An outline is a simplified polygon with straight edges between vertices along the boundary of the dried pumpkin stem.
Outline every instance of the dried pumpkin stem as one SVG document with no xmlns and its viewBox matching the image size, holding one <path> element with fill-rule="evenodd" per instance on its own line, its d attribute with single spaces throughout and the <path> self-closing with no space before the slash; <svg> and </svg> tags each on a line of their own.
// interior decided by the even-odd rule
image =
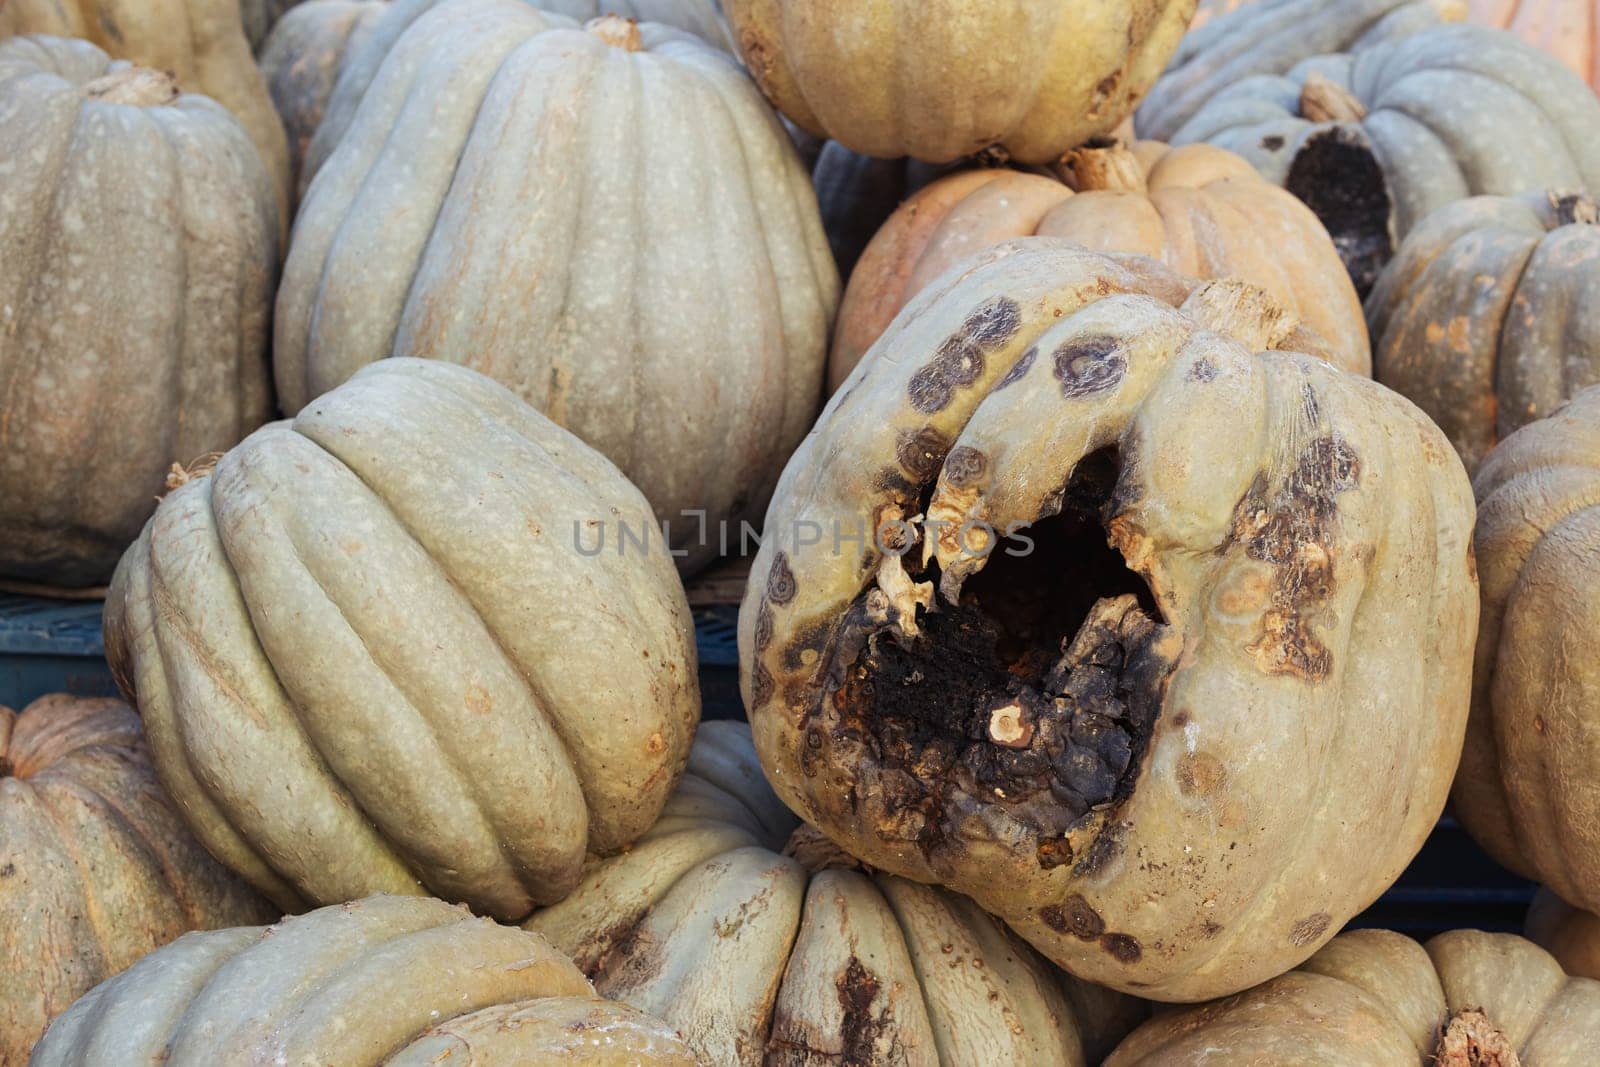
<svg viewBox="0 0 1600 1067">
<path fill-rule="evenodd" d="M 1435 1067 L 1520 1067 L 1520 1060 L 1515 1048 L 1503 1032 L 1491 1022 L 1481 1010 L 1470 1010 L 1457 1013 L 1449 1020 L 1440 1037 L 1434 1060 Z"/>
<path fill-rule="evenodd" d="M 592 20 L 586 24 L 586 30 L 606 43 L 629 52 L 638 52 L 644 47 L 636 20 L 614 15 L 606 15 Z"/>
<path fill-rule="evenodd" d="M 1271 350 L 1280 347 L 1300 325 L 1298 319 L 1262 288 L 1234 279 L 1224 279 L 1205 283 L 1197 288 L 1184 303 L 1182 310 L 1201 327 L 1226 336 L 1233 336 L 1255 351 Z"/>
<path fill-rule="evenodd" d="M 1060 169 L 1064 182 L 1076 192 L 1104 190 L 1123 192 L 1144 192 L 1147 188 L 1146 174 L 1137 157 L 1127 145 L 1121 142 L 1092 142 L 1069 152 L 1061 158 Z"/>
<path fill-rule="evenodd" d="M 1358 122 L 1367 116 L 1367 109 L 1350 90 L 1321 74 L 1313 73 L 1305 80 L 1300 100 L 1300 111 L 1303 117 L 1314 123 L 1335 122 Z"/>
<path fill-rule="evenodd" d="M 1563 226 L 1579 224 L 1584 225 L 1594 225 L 1600 222 L 1600 208 L 1594 200 L 1581 193 L 1571 193 L 1552 191 L 1547 194 L 1549 202 L 1554 212 L 1558 225 Z"/>
<path fill-rule="evenodd" d="M 125 66 L 93 80 L 85 85 L 84 92 L 87 98 L 108 103 L 138 107 L 155 107 L 169 105 L 182 94 L 179 85 L 173 73 L 137 66 Z"/>
</svg>

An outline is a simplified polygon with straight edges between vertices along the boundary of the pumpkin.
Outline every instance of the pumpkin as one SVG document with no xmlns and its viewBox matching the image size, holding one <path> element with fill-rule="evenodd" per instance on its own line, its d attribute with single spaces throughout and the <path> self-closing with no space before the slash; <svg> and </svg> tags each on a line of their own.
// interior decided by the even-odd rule
<svg viewBox="0 0 1600 1067">
<path fill-rule="evenodd" d="M 1213 19 L 1244 6 L 1254 0 L 1201 0 L 1190 24 L 1191 33 Z"/>
<path fill-rule="evenodd" d="M 1329 341 L 1343 369 L 1370 376 L 1371 358 L 1361 303 L 1321 222 L 1294 197 L 1262 181 L 1247 162 L 1225 151 L 1201 144 L 1173 150 L 1154 141 L 1090 146 L 1066 154 L 1058 177 L 1010 170 L 969 170 L 933 183 L 908 200 L 875 236 L 845 292 L 829 363 L 830 387 L 837 388 L 908 300 L 966 255 L 1001 240 L 1034 234 L 1067 238 L 1097 250 L 1144 253 L 1193 278 L 1236 277 L 1259 285 Z"/>
<path fill-rule="evenodd" d="M 1258 75 L 1282 75 L 1305 59 L 1329 53 L 1358 52 L 1378 43 L 1412 34 L 1423 28 L 1464 18 L 1461 0 L 1295 0 L 1256 0 L 1241 5 L 1234 0 L 1222 0 L 1218 3 L 1203 3 L 1193 29 L 1185 36 L 1167 68 L 1137 112 L 1136 123 L 1140 137 L 1168 141 L 1209 100 L 1233 84 Z M 1237 10 L 1206 12 L 1231 3 Z"/>
<path fill-rule="evenodd" d="M 841 277 L 849 277 L 860 257 L 883 223 L 900 207 L 903 201 L 943 173 L 947 169 L 907 159 L 878 159 L 856 154 L 834 140 L 817 143 L 815 157 L 811 162 L 813 185 L 817 195 L 822 221 Z"/>
<path fill-rule="evenodd" d="M 1600 977 L 1600 917 L 1568 905 L 1548 889 L 1541 888 L 1535 896 L 1526 918 L 1525 936 L 1551 953 L 1569 974 L 1592 978 Z"/>
<path fill-rule="evenodd" d="M 261 51 L 259 60 L 274 104 L 287 132 L 292 179 L 298 183 L 308 147 L 321 121 L 344 58 L 361 47 L 389 6 L 386 0 L 308 0 L 293 7 L 276 22 Z"/>
<path fill-rule="evenodd" d="M 1581 387 L 1600 382 L 1600 323 L 1592 322 L 1587 305 L 1600 280 L 1600 214 L 1588 197 L 1548 193 L 1511 198 L 1483 197 L 1454 202 L 1429 215 L 1407 238 L 1376 284 L 1367 303 L 1380 380 L 1413 400 L 1447 433 L 1471 471 L 1500 438 L 1552 412 Z"/>
<path fill-rule="evenodd" d="M 0 143 L 7 147 L 0 185 L 0 377 L 0 580 L 74 588 L 102 584 L 151 511 L 169 464 L 228 447 L 268 417 L 271 402 L 266 353 L 276 249 L 271 183 L 238 123 L 211 100 L 181 93 L 166 75 L 112 60 L 88 42 L 51 38 L 0 40 Z"/>
<path fill-rule="evenodd" d="M 1340 935 L 1298 969 L 1239 996 L 1187 1010 L 1159 1014 L 1130 1035 L 1106 1061 L 1106 1067 L 1180 1067 L 1219 1064 L 1271 1064 L 1275 1067 L 1319 1067 L 1334 1063 L 1356 1067 L 1426 1064 L 1438 1067 L 1566 1067 L 1590 1063 L 1600 1035 L 1600 981 L 1568 976 L 1549 954 L 1515 935 L 1462 930 L 1443 933 L 1424 945 L 1386 930 L 1357 930 Z"/>
<path fill-rule="evenodd" d="M 1556 56 L 1575 73 L 1593 86 L 1600 86 L 1600 54 L 1596 50 L 1597 10 L 1592 0 L 1467 0 L 1472 21 L 1508 30 L 1527 42 Z"/>
<path fill-rule="evenodd" d="M 1600 907 L 1600 828 L 1591 816 L 1600 800 L 1600 599 L 1600 386 L 1584 390 L 1558 412 L 1511 435 L 1488 456 L 1474 479 L 1480 514 L 1475 534 L 1482 585 L 1482 618 L 1473 678 L 1472 714 L 1452 805 L 1464 827 L 1500 864 L 1547 885 L 1564 899 L 1592 911 Z"/>
<path fill-rule="evenodd" d="M 268 906 L 222 868 L 192 839 L 157 784 L 137 716 L 121 701 L 53 695 L 38 699 L 19 713 L 0 705 L 0 944 L 6 963 L 0 974 L 0 1064 L 23 1064 L 50 1019 L 99 982 L 122 971 L 139 958 L 188 931 L 264 921 Z"/>
<path fill-rule="evenodd" d="M 174 76 L 182 91 L 209 96 L 233 113 L 250 137 L 272 182 L 281 227 L 287 231 L 289 180 L 286 139 L 242 29 L 236 0 L 185 0 L 163 3 L 149 0 L 7 0 L 0 7 L 0 39 L 18 35 L 48 35 L 87 39 L 114 57 Z"/>
<path fill-rule="evenodd" d="M 247 40 L 252 50 L 259 51 L 279 20 L 303 0 L 239 0 L 242 26 Z"/>
<path fill-rule="evenodd" d="M 596 864 L 568 899 L 535 915 L 526 925 L 575 958 L 602 994 L 659 1016 L 678 1030 L 704 1064 L 745 1065 L 810 1062 L 936 1064 L 1002 1063 L 1075 1065 L 1097 1063 L 1142 1014 L 1136 1002 L 1063 976 L 964 898 L 861 867 L 791 816 L 764 782 L 746 724 L 720 721 L 703 724 L 692 749 L 687 772 L 656 826 L 628 852 Z"/>
<path fill-rule="evenodd" d="M 427 898 L 376 896 L 356 902 L 317 910 L 267 927 L 242 927 L 187 935 L 91 991 L 54 1023 L 30 1061 L 36 1067 L 146 1062 L 188 1067 L 227 1063 L 339 1064 L 343 1067 L 417 1067 L 460 1059 L 461 1063 L 568 1063 L 608 1067 L 696 1064 L 671 1028 L 632 1009 L 598 999 L 580 972 L 538 935 L 473 917 L 464 910 Z"/>
<path fill-rule="evenodd" d="M 1049 0 L 1022 0 L 998 10 L 982 0 L 725 0 L 724 6 L 746 64 L 774 105 L 803 129 L 871 157 L 908 156 L 938 164 L 979 153 L 1026 163 L 1043 163 L 1097 135 L 1109 134 L 1131 112 L 1175 49 L 1195 8 L 1195 0 L 1117 0 L 1088 5 Z"/>
<path fill-rule="evenodd" d="M 787 804 L 853 855 L 892 874 L 965 892 L 1074 975 L 1156 1000 L 1197 1000 L 1242 989 L 1300 963 L 1399 876 L 1441 812 L 1464 732 L 1478 595 L 1471 569 L 1472 496 L 1461 464 L 1438 429 L 1399 395 L 1293 349 L 1316 342 L 1262 291 L 1236 281 L 1192 283 L 1143 256 L 1097 253 L 1058 239 L 1033 238 L 1002 244 L 955 267 L 915 297 L 851 375 L 785 470 L 739 617 L 741 684 L 764 767 Z"/>
<path fill-rule="evenodd" d="M 1299 196 L 1320 216 L 1337 243 L 1359 291 L 1366 293 L 1396 247 L 1430 212 L 1473 195 L 1515 195 L 1533 187 L 1600 192 L 1600 99 L 1553 58 L 1504 33 L 1473 26 L 1450 24 L 1379 44 L 1358 53 L 1331 55 L 1305 61 L 1284 76 L 1244 79 L 1219 92 L 1173 135 L 1174 143 L 1211 142 L 1248 158 L 1266 177 Z"/>
<path fill-rule="evenodd" d="M 685 573 L 699 569 L 763 510 L 784 460 L 810 427 L 822 389 L 827 331 L 837 302 L 838 282 L 809 182 L 789 139 L 750 81 L 727 55 L 674 30 L 607 17 L 581 29 L 513 0 L 449 0 L 418 20 L 391 50 L 340 146 L 310 186 L 298 219 L 277 306 L 275 364 L 281 403 L 291 413 L 371 361 L 394 355 L 454 360 L 491 375 L 613 460 L 650 499 Z M 434 91 L 443 78 L 455 87 L 447 98 Z"/>
<path fill-rule="evenodd" d="M 682 768 L 699 711 L 690 613 L 670 559 L 658 551 L 598 552 L 601 524 L 649 528 L 648 505 L 608 462 L 482 375 L 440 361 L 394 360 L 366 369 L 286 422 L 265 427 L 167 496 L 118 569 L 106 607 L 106 651 L 122 688 L 140 707 L 163 782 L 205 845 L 288 912 L 380 892 L 431 893 L 508 920 L 559 899 L 577 883 L 586 851 L 615 852 L 650 827 Z"/>
</svg>

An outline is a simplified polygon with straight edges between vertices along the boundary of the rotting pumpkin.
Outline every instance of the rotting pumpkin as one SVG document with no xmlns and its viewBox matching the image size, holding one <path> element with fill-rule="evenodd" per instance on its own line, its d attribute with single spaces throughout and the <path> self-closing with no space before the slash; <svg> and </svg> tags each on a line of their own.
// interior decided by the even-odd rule
<svg viewBox="0 0 1600 1067">
<path fill-rule="evenodd" d="M 909 198 L 876 234 L 849 280 L 836 325 L 829 366 L 830 387 L 836 390 L 895 316 L 914 295 L 966 255 L 1003 240 L 1034 235 L 1067 238 L 1099 251 L 1147 254 L 1184 275 L 1199 278 L 1235 278 L 1260 286 L 1329 342 L 1340 368 L 1364 375 L 1371 374 L 1371 352 L 1361 304 L 1329 236 L 1316 216 L 1292 195 L 1264 181 L 1246 160 L 1210 145 L 1194 145 L 1173 149 L 1157 142 L 1091 144 L 1067 153 L 1049 175 L 1005 169 L 968 170 L 937 180 Z"/>
<path fill-rule="evenodd" d="M 1398 394 L 1301 352 L 1317 341 L 1249 285 L 1185 281 L 1145 257 L 1098 254 L 1056 239 L 1031 238 L 999 246 L 954 268 L 911 302 L 838 393 L 784 474 L 740 615 L 741 686 L 763 763 L 786 804 L 873 867 L 968 894 L 1080 977 L 1156 999 L 1195 1000 L 1240 990 L 1301 962 L 1399 875 L 1441 812 L 1465 729 L 1477 596 L 1471 556 L 1472 496 L 1460 462 L 1438 429 Z M 1418 633 L 1428 634 L 1429 656 L 1414 654 Z"/>
<path fill-rule="evenodd" d="M 221 866 L 192 838 L 158 783 L 136 714 L 118 700 L 54 695 L 40 698 L 18 713 L 0 705 L 0 959 L 0 1064 L 22 1065 L 49 1021 L 89 989 L 188 931 L 267 921 L 277 912 Z"/>
<path fill-rule="evenodd" d="M 560 898 L 578 882 L 586 854 L 615 852 L 649 828 L 681 772 L 699 712 L 691 618 L 673 562 L 660 552 L 584 555 L 590 526 L 651 523 L 648 504 L 608 461 L 479 373 L 440 361 L 385 360 L 309 405 L 291 422 L 266 426 L 167 496 L 118 569 L 104 613 L 107 652 L 119 684 L 143 715 L 161 779 L 206 847 L 287 911 L 384 892 L 434 894 L 509 921 Z"/>
<path fill-rule="evenodd" d="M 654 827 L 630 851 L 594 864 L 573 894 L 525 923 L 575 959 L 602 994 L 661 1017 L 682 1034 L 703 1063 L 727 1067 L 821 1063 L 934 1065 L 1045 1064 L 1067 1067 L 1095 1064 L 1146 1013 L 1141 1002 L 1064 976 L 968 899 L 864 868 L 792 817 L 765 782 L 747 728 L 743 723 L 707 722 L 696 737 L 685 776 Z"/>
</svg>

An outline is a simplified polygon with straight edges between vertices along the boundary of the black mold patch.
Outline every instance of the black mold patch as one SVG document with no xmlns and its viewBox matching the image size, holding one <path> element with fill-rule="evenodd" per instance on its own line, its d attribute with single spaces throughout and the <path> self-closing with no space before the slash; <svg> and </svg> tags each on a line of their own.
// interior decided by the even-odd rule
<svg viewBox="0 0 1600 1067">
<path fill-rule="evenodd" d="M 784 605 L 793 600 L 797 592 L 797 584 L 785 553 L 780 551 L 775 556 L 769 576 L 767 587 L 768 598 L 772 604 Z"/>
<path fill-rule="evenodd" d="M 939 346 L 929 363 L 914 374 L 908 386 L 908 397 L 914 409 L 923 414 L 935 414 L 948 405 L 956 388 L 971 385 L 981 377 L 986 369 L 988 355 L 1008 343 L 1021 327 L 1020 305 L 1008 297 L 998 296 L 987 301 L 967 317 L 959 328 Z"/>
<path fill-rule="evenodd" d="M 958 446 L 949 455 L 944 464 L 944 478 L 952 486 L 956 488 L 968 487 L 979 483 L 987 471 L 988 461 L 982 452 L 968 446 Z"/>
<path fill-rule="evenodd" d="M 1064 398 L 1073 399 L 1094 395 L 1114 388 L 1124 377 L 1127 369 L 1126 358 L 1121 354 L 1118 339 L 1107 336 L 1094 336 L 1066 342 L 1054 352 L 1054 373 L 1061 382 Z"/>
</svg>

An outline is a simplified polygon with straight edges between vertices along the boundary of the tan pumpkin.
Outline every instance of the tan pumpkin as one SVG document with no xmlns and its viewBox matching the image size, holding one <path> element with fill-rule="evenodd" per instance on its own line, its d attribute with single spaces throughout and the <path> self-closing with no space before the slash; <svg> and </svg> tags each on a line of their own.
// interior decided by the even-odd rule
<svg viewBox="0 0 1600 1067">
<path fill-rule="evenodd" d="M 1137 1002 L 1063 976 L 966 899 L 862 868 L 792 817 L 763 780 L 747 725 L 717 720 L 701 726 L 686 774 L 659 821 L 630 851 L 592 866 L 574 894 L 526 923 L 576 960 L 601 993 L 662 1017 L 680 1032 L 703 1063 L 726 1067 L 810 1063 L 935 1065 L 1096 1063 L 1144 1013 Z"/>
<path fill-rule="evenodd" d="M 156 781 L 137 716 L 120 701 L 55 695 L 41 698 L 18 713 L 0 705 L 0 957 L 0 1064 L 22 1065 L 49 1021 L 92 987 L 187 931 L 266 921 L 271 908 L 212 859 L 188 833 Z"/>
<path fill-rule="evenodd" d="M 274 105 L 284 125 L 288 139 L 291 177 L 296 189 L 307 150 L 323 116 L 345 57 L 360 50 L 389 6 L 388 0 L 306 0 L 287 11 L 274 25 L 260 53 L 260 63 Z"/>
<path fill-rule="evenodd" d="M 180 92 L 166 75 L 114 61 L 88 42 L 51 38 L 14 38 L 0 46 L 0 273 L 0 580 L 77 588 L 102 585 L 151 512 L 168 467 L 230 446 L 269 417 L 271 404 L 266 352 L 276 257 L 276 219 L 270 182 L 239 123 L 211 100 Z"/>
<path fill-rule="evenodd" d="M 594 1067 L 695 1067 L 696 1062 L 670 1027 L 631 1008 L 598 999 L 580 972 L 540 936 L 490 922 L 433 899 L 378 896 L 293 917 L 269 927 L 243 927 L 189 935 L 142 960 L 124 974 L 93 989 L 53 1024 L 31 1061 L 33 1067 L 86 1067 L 136 1063 L 191 1067 L 242 1064 L 330 1064 L 346 1067 L 425 1067 L 441 1064 L 570 1064 Z"/>
<path fill-rule="evenodd" d="M 1460 930 L 1438 935 L 1424 946 L 1388 930 L 1356 930 L 1335 939 L 1299 968 L 1237 997 L 1182 1011 L 1160 1013 L 1129 1036 L 1106 1061 L 1105 1067 L 1209 1067 L 1256 1064 L 1278 1067 L 1405 1067 L 1587 1067 L 1600 1044 L 1600 982 L 1566 975 L 1558 962 L 1535 945 L 1512 935 Z"/>
<path fill-rule="evenodd" d="M 1072 974 L 1152 999 L 1195 1000 L 1243 989 L 1303 961 L 1402 872 L 1441 812 L 1464 732 L 1478 600 L 1471 564 L 1472 497 L 1461 464 L 1437 428 L 1398 394 L 1294 349 L 1317 341 L 1259 291 L 1240 282 L 1188 282 L 1145 257 L 1096 253 L 1057 239 L 1029 237 L 967 259 L 915 297 L 846 382 L 784 473 L 740 615 L 741 684 L 764 766 L 783 800 L 852 854 L 893 874 L 966 892 Z"/>
<path fill-rule="evenodd" d="M 1471 21 L 1508 30 L 1524 40 L 1554 55 L 1593 87 L 1600 87 L 1600 51 L 1597 47 L 1597 36 L 1600 32 L 1600 11 L 1592 0 L 1467 0 Z"/>
<path fill-rule="evenodd" d="M 1541 888 L 1535 896 L 1526 918 L 1525 936 L 1552 954 L 1569 974 L 1591 978 L 1600 978 L 1600 918 L 1593 913 L 1572 907 L 1548 889 Z"/>
<path fill-rule="evenodd" d="M 164 783 L 204 844 L 288 912 L 380 892 L 434 894 L 509 920 L 559 899 L 578 882 L 586 852 L 615 852 L 649 828 L 680 774 L 699 713 L 692 622 L 671 559 L 657 551 L 598 552 L 591 535 L 600 524 L 645 528 L 652 522 L 646 501 L 609 462 L 480 374 L 441 361 L 389 360 L 368 368 L 285 423 L 266 426 L 167 497 L 117 570 L 104 616 L 107 651 L 119 683 L 140 708 Z"/>
<path fill-rule="evenodd" d="M 1096 136 L 1109 133 L 1130 114 L 1170 57 L 1194 12 L 1195 0 L 1110 0 L 1092 5 L 1055 0 L 1020 0 L 997 9 L 985 0 L 724 0 L 724 6 L 746 64 L 770 100 L 801 128 L 866 155 L 889 158 L 908 156 L 938 164 L 981 152 L 1026 163 L 1044 163 Z"/>
<path fill-rule="evenodd" d="M 1147 254 L 1183 274 L 1199 278 L 1233 277 L 1257 284 L 1329 341 L 1341 368 L 1364 375 L 1371 374 L 1371 356 L 1361 303 L 1321 222 L 1293 196 L 1261 180 L 1251 164 L 1225 151 L 1201 144 L 1173 150 L 1157 142 L 1079 148 L 1065 155 L 1056 176 L 999 169 L 965 171 L 933 183 L 910 197 L 879 231 L 851 277 L 842 303 L 829 364 L 830 387 L 836 389 L 908 301 L 963 257 L 1004 240 L 1034 235 L 1068 238 L 1095 250 Z"/>
<path fill-rule="evenodd" d="M 1564 899 L 1592 911 L 1600 908 L 1600 828 L 1593 815 L 1600 806 L 1600 387 L 1590 387 L 1556 413 L 1509 436 L 1482 464 L 1473 483 L 1480 504 L 1476 538 L 1483 606 L 1473 678 L 1473 709 L 1452 802 L 1460 821 L 1496 861 L 1550 887 Z"/>
<path fill-rule="evenodd" d="M 1589 197 L 1539 192 L 1518 197 L 1478 197 L 1449 204 L 1430 215 L 1409 236 L 1378 280 L 1367 302 L 1378 379 L 1416 402 L 1446 433 L 1472 471 L 1501 438 L 1555 410 L 1579 389 L 1600 382 L 1600 320 L 1592 309 L 1600 284 L 1600 214 Z"/>
<path fill-rule="evenodd" d="M 823 384 L 827 333 L 838 298 L 838 281 L 807 175 L 776 117 L 731 57 L 693 37 L 659 26 L 606 17 L 581 28 L 515 0 L 448 0 L 416 20 L 389 52 L 340 145 L 316 176 L 302 205 L 277 305 L 274 360 L 281 404 L 292 413 L 366 364 L 395 354 L 459 362 L 491 375 L 611 459 L 649 498 L 686 573 L 718 556 L 723 522 L 731 539 L 762 512 L 784 461 L 812 423 Z"/>
<path fill-rule="evenodd" d="M 1253 0 L 1201 0 L 1190 24 L 1190 31 L 1198 29 L 1215 18 L 1228 13 L 1253 2 Z"/>
<path fill-rule="evenodd" d="M 0 39 L 16 35 L 47 35 L 87 39 L 115 58 L 173 75 L 183 92 L 206 94 L 233 113 L 250 137 L 272 182 L 279 214 L 277 223 L 286 233 L 289 220 L 289 172 L 286 138 L 243 30 L 237 0 L 6 0 L 0 7 Z"/>
</svg>

